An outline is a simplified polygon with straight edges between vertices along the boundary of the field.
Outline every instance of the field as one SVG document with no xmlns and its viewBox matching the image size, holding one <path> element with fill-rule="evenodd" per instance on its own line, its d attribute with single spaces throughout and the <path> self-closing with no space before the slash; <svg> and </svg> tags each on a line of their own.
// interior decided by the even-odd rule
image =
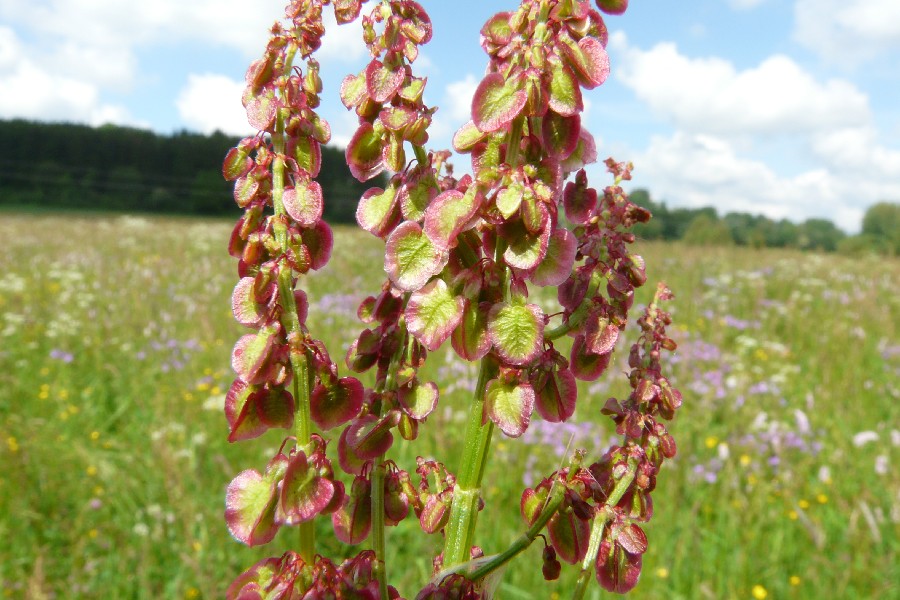
<svg viewBox="0 0 900 600">
<path fill-rule="evenodd" d="M 282 553 L 297 537 L 288 527 L 269 546 L 251 550 L 230 539 L 222 518 L 225 485 L 242 469 L 262 469 L 284 434 L 278 429 L 257 440 L 230 445 L 221 405 L 231 380 L 229 353 L 241 330 L 231 317 L 229 297 L 237 276 L 234 262 L 224 251 L 231 223 L 194 220 L 4 214 L 0 220 L 0 569 L 0 589 L 10 598 L 219 598 L 234 577 L 261 557 Z M 900 261 L 785 252 L 647 244 L 643 248 L 651 282 L 663 278 L 677 294 L 673 307 L 679 349 L 670 364 L 686 402 L 673 427 L 680 453 L 660 474 L 643 575 L 632 598 L 900 598 Z M 570 436 L 596 458 L 614 436 L 609 421 L 598 412 L 607 397 L 624 389 L 621 340 L 617 364 L 598 383 L 585 386 L 577 417 L 586 424 L 549 429 L 538 422 L 518 441 L 495 436 L 478 542 L 489 553 L 499 551 L 523 529 L 517 505 L 524 481 L 554 469 Z M 383 280 L 380 242 L 363 233 L 339 229 L 332 263 L 310 280 L 310 326 L 339 357 L 357 330 L 356 305 Z M 453 469 L 462 433 L 461 418 L 476 371 L 442 349 L 429 359 L 443 398 L 420 444 L 395 444 L 390 455 L 408 469 L 417 453 L 444 458 Z M 409 598 L 427 578 L 438 537 L 424 538 L 410 520 L 387 532 L 392 579 Z M 565 566 L 559 583 L 542 583 L 538 543 L 508 569 L 499 598 L 567 598 L 574 570 Z M 318 536 L 323 554 L 355 553 L 330 539 L 325 521 Z"/>
</svg>

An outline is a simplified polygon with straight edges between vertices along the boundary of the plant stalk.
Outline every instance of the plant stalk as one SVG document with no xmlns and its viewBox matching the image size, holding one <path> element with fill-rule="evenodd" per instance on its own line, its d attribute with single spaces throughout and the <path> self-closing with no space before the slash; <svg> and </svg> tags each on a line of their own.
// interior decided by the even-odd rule
<svg viewBox="0 0 900 600">
<path fill-rule="evenodd" d="M 493 429 L 493 422 L 482 423 L 483 417 L 484 395 L 487 383 L 496 374 L 496 365 L 489 355 L 482 359 L 476 388 L 469 411 L 469 416 L 464 441 L 462 458 L 454 491 L 449 520 L 446 529 L 446 536 L 444 550 L 444 567 L 448 568 L 468 561 L 470 551 L 474 538 L 482 480 L 487 460 Z"/>
</svg>

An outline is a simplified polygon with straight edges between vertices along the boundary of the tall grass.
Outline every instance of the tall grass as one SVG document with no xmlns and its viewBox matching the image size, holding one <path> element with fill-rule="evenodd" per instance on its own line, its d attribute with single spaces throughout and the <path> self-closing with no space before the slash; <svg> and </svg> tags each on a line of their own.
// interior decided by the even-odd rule
<svg viewBox="0 0 900 600">
<path fill-rule="evenodd" d="M 231 540 L 222 520 L 224 487 L 243 468 L 262 468 L 284 433 L 275 430 L 257 442 L 229 445 L 222 404 L 230 380 L 229 348 L 241 332 L 228 310 L 237 267 L 224 251 L 231 223 L 190 220 L 5 214 L 0 225 L 0 522 L 0 590 L 13 598 L 220 598 L 232 578 L 259 558 L 291 547 L 297 535 L 288 527 L 265 549 L 248 549 Z M 673 304 L 679 348 L 671 365 L 686 402 L 673 428 L 680 454 L 660 475 L 643 576 L 634 598 L 753 598 L 766 593 L 769 598 L 900 598 L 900 287 L 900 262 L 797 253 L 645 244 L 650 280 L 664 279 L 677 294 Z M 599 410 L 608 396 L 624 392 L 625 353 L 619 345 L 618 362 L 599 383 L 584 386 L 577 420 L 596 424 L 549 429 L 536 420 L 522 440 L 497 439 L 486 478 L 487 517 L 480 520 L 479 542 L 487 553 L 498 551 L 524 528 L 517 504 L 524 483 L 554 470 L 570 437 L 598 455 L 615 434 Z M 311 326 L 337 356 L 356 331 L 356 304 L 383 281 L 380 243 L 363 233 L 339 229 L 333 262 L 310 280 Z M 461 412 L 474 381 L 474 370 L 443 349 L 433 355 L 429 372 L 444 392 L 420 444 L 396 443 L 389 454 L 409 469 L 418 453 L 453 462 L 461 440 Z M 423 537 L 411 520 L 387 532 L 392 569 L 401 591 L 410 596 L 430 573 L 430 556 L 440 548 L 440 539 Z M 566 597 L 572 574 L 551 585 L 540 581 L 538 548 L 532 548 L 507 571 L 500 598 Z M 324 521 L 318 538 L 324 554 L 354 553 L 334 542 Z"/>
</svg>

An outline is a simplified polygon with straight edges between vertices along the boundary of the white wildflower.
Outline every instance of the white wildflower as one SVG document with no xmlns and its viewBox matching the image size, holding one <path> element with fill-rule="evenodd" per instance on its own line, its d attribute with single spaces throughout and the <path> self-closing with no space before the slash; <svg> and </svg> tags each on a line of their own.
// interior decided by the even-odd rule
<svg viewBox="0 0 900 600">
<path fill-rule="evenodd" d="M 863 431 L 858 433 L 853 436 L 853 444 L 857 447 L 861 447 L 868 443 L 878 441 L 879 436 L 876 432 L 868 430 L 870 431 Z"/>
</svg>

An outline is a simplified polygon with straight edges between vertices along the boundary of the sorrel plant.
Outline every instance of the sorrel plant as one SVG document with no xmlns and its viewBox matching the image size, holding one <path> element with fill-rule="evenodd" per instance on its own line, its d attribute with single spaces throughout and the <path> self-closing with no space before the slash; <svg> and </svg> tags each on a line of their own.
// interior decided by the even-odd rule
<svg viewBox="0 0 900 600">
<path fill-rule="evenodd" d="M 630 396 L 607 399 L 602 411 L 613 419 L 622 443 L 591 459 L 576 449 L 564 466 L 521 494 L 522 534 L 505 550 L 488 556 L 476 545 L 478 512 L 498 510 L 484 505 L 480 488 L 494 436 L 521 437 L 535 413 L 550 424 L 567 421 L 577 414 L 578 380 L 592 381 L 603 375 L 629 318 L 636 288 L 646 283 L 644 259 L 630 251 L 632 224 L 649 220 L 650 213 L 629 201 L 619 184 L 630 177 L 630 164 L 605 161 L 615 183 L 599 192 L 590 186 L 584 166 L 598 159 L 594 139 L 582 125 L 583 92 L 601 85 L 609 74 L 604 18 L 585 0 L 523 0 L 517 10 L 495 14 L 480 31 L 490 61 L 472 102 L 472 119 L 453 136 L 455 152 L 470 155 L 472 175 L 454 176 L 449 151 L 426 151 L 433 108 L 424 103 L 425 79 L 414 75 L 413 62 L 433 31 L 424 7 L 411 0 L 381 0 L 362 18 L 362 0 L 292 0 L 283 21 L 274 25 L 263 57 L 249 66 L 243 100 L 250 123 L 260 134 L 243 140 L 227 154 L 223 170 L 244 213 L 233 230 L 228 251 L 240 261 L 232 300 L 235 318 L 253 331 L 237 340 L 231 359 L 237 377 L 225 398 L 231 441 L 251 440 L 272 427 L 291 431 L 263 471 L 244 470 L 228 485 L 225 516 L 231 535 L 251 547 L 269 542 L 283 525 L 299 529 L 297 549 L 259 562 L 233 581 L 229 598 L 398 598 L 385 559 L 386 529 L 415 514 L 425 535 L 443 535 L 443 552 L 434 558 L 434 574 L 415 598 L 486 598 L 492 595 L 501 567 L 541 537 L 544 577 L 555 580 L 564 561 L 581 569 L 573 597 L 582 598 L 592 577 L 606 590 L 625 593 L 637 584 L 647 540 L 640 525 L 653 515 L 651 496 L 662 461 L 675 455 L 675 443 L 660 420 L 672 418 L 682 399 L 663 374 L 661 353 L 676 347 L 665 331 L 671 320 L 660 304 L 672 295 L 663 283 L 637 321 L 640 333 L 628 356 Z M 345 352 L 341 368 L 307 325 L 308 301 L 301 285 L 306 274 L 327 265 L 334 239 L 323 219 L 323 191 L 315 180 L 331 129 L 316 113 L 322 84 L 314 54 L 321 42 L 326 6 L 341 24 L 361 18 L 371 61 L 361 73 L 345 77 L 339 94 L 345 107 L 357 113 L 359 125 L 346 150 L 347 164 L 360 182 L 390 172 L 386 188 L 371 187 L 359 200 L 357 220 L 361 228 L 384 240 L 385 283 L 358 306 L 362 330 Z M 447 342 L 462 359 L 479 363 L 477 386 L 469 406 L 461 461 L 451 465 L 420 457 L 414 468 L 390 458 L 395 435 L 414 441 L 440 401 L 438 386 L 418 376 L 429 355 Z M 349 545 L 368 541 L 368 548 L 337 565 L 316 551 L 314 519 L 330 517 L 335 537 Z M 558 306 L 545 308 L 533 300 L 535 286 L 556 288 Z M 600 10 L 617 15 L 626 9 L 627 1 L 598 0 Z M 340 371 L 375 372 L 371 388 Z"/>
</svg>

